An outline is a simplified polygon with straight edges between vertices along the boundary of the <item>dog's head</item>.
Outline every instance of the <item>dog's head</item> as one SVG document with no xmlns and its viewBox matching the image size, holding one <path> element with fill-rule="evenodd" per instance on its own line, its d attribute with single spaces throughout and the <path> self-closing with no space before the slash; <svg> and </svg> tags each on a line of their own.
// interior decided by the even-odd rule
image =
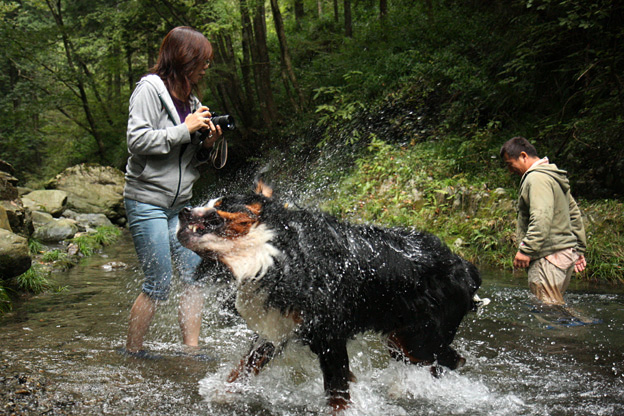
<svg viewBox="0 0 624 416">
<path fill-rule="evenodd" d="M 248 195 L 227 196 L 209 201 L 208 205 L 192 208 L 184 208 L 179 214 L 179 222 L 177 232 L 177 237 L 181 244 L 201 255 L 212 257 L 218 257 L 226 251 L 231 250 L 238 240 L 242 239 L 257 228 L 264 206 L 272 196 L 273 192 L 271 188 L 262 181 L 257 181 L 255 193 Z"/>
</svg>

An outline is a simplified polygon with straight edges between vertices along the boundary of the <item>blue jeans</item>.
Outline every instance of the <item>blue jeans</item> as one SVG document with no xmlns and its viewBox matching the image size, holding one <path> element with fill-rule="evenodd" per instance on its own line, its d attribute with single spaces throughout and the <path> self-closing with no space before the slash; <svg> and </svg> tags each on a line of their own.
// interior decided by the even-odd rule
<svg viewBox="0 0 624 416">
<path fill-rule="evenodd" d="M 189 283 L 195 283 L 193 276 L 196 267 L 201 262 L 201 258 L 195 253 L 181 245 L 177 239 L 176 232 L 178 221 L 178 214 L 182 207 L 174 209 L 167 209 L 125 198 L 124 202 L 128 221 L 138 258 L 145 276 L 142 291 L 154 300 L 168 300 L 174 265 L 182 281 Z"/>
</svg>

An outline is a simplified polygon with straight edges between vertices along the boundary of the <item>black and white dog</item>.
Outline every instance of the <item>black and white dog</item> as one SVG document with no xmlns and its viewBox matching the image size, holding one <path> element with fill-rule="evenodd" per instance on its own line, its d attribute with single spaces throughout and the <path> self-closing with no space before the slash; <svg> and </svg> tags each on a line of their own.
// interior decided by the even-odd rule
<svg viewBox="0 0 624 416">
<path fill-rule="evenodd" d="M 255 192 L 248 195 L 228 196 L 210 201 L 206 206 L 183 210 L 179 216 L 178 240 L 208 261 L 218 260 L 229 268 L 236 282 L 236 308 L 249 327 L 261 337 L 238 367 L 232 371 L 229 381 L 258 372 L 289 339 L 298 338 L 318 356 L 330 405 L 336 410 L 344 409 L 350 400 L 348 382 L 354 378 L 350 371 L 346 343 L 354 335 L 371 329 L 386 336 L 392 357 L 408 362 L 432 365 L 432 373 L 437 374 L 441 366 L 455 369 L 466 362 L 450 345 L 464 316 L 475 307 L 474 295 L 482 282 L 477 268 L 454 253 L 436 237 L 428 233 L 405 229 L 392 229 L 345 224 L 326 214 L 298 209 L 290 209 L 273 197 L 273 191 L 260 181 Z"/>
</svg>

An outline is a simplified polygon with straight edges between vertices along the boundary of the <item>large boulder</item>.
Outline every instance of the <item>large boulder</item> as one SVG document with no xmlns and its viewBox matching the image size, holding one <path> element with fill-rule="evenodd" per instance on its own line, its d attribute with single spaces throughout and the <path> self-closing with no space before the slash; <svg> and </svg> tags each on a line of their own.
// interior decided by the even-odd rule
<svg viewBox="0 0 624 416">
<path fill-rule="evenodd" d="M 28 212 L 24 207 L 19 195 L 19 189 L 17 186 L 18 180 L 14 177 L 15 171 L 12 165 L 6 161 L 0 160 L 0 228 L 8 230 L 18 234 L 24 237 L 30 236 L 33 230 L 32 223 Z"/>
<path fill-rule="evenodd" d="M 18 198 L 18 190 L 16 186 L 17 182 L 17 179 L 9 173 L 0 170 L 0 200 L 12 200 Z"/>
<path fill-rule="evenodd" d="M 0 206 L 0 228 L 6 230 L 13 232 L 8 218 L 6 209 L 4 207 Z"/>
<path fill-rule="evenodd" d="M 110 227 L 114 226 L 112 222 L 103 214 L 93 214 L 77 213 L 71 210 L 67 210 L 63 213 L 63 217 L 68 218 L 74 220 L 77 224 L 78 228 L 82 231 L 89 231 L 103 226 Z"/>
<path fill-rule="evenodd" d="M 65 191 L 68 195 L 67 208 L 80 213 L 100 213 L 105 215 L 113 222 L 122 223 L 125 216 L 125 211 L 123 203 L 123 190 L 125 182 L 124 175 L 120 170 L 95 164 L 81 164 L 69 168 L 59 174 L 45 185 L 47 189 L 55 189 Z"/>
<path fill-rule="evenodd" d="M 58 190 L 35 190 L 23 196 L 22 199 L 23 203 L 32 211 L 44 211 L 56 217 L 60 216 L 65 209 L 68 199 L 68 195 L 66 192 Z"/>
<path fill-rule="evenodd" d="M 54 221 L 54 217 L 50 214 L 46 212 L 40 211 L 32 211 L 31 214 L 32 221 L 34 228 L 37 228 L 42 226 L 46 224 L 47 223 Z"/>
<path fill-rule="evenodd" d="M 24 237 L 30 236 L 34 230 L 30 213 L 24 206 L 20 198 L 13 200 L 0 200 L 0 206 L 5 211 L 12 231 Z"/>
<path fill-rule="evenodd" d="M 27 239 L 17 235 L 7 230 L 0 229 L 0 278 L 5 280 L 15 276 L 19 276 L 28 270 L 31 266 L 31 258 Z"/>
<path fill-rule="evenodd" d="M 60 219 L 55 219 L 36 228 L 33 237 L 38 240 L 45 242 L 58 242 L 67 239 L 73 238 L 78 231 L 78 228 L 74 221 L 66 218 L 62 218 Z"/>
</svg>

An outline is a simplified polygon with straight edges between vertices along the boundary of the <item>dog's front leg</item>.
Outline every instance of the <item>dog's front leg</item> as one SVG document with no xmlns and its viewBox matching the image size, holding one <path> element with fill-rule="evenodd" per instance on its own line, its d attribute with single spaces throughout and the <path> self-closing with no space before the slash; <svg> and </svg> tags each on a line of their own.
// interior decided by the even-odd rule
<svg viewBox="0 0 624 416">
<path fill-rule="evenodd" d="M 241 376 L 245 378 L 252 374 L 257 375 L 260 371 L 275 355 L 277 349 L 274 344 L 256 335 L 256 337 L 248 354 L 242 359 L 237 367 L 233 369 L 227 379 L 227 381 L 231 383 L 235 381 Z"/>
<path fill-rule="evenodd" d="M 346 340 L 335 340 L 328 343 L 324 342 L 316 345 L 311 345 L 312 351 L 318 356 L 324 379 L 324 386 L 325 392 L 328 397 L 328 404 L 333 408 L 333 415 L 347 408 L 350 402 L 350 398 L 348 382 L 353 376 L 349 369 L 349 361 L 346 344 Z"/>
</svg>

